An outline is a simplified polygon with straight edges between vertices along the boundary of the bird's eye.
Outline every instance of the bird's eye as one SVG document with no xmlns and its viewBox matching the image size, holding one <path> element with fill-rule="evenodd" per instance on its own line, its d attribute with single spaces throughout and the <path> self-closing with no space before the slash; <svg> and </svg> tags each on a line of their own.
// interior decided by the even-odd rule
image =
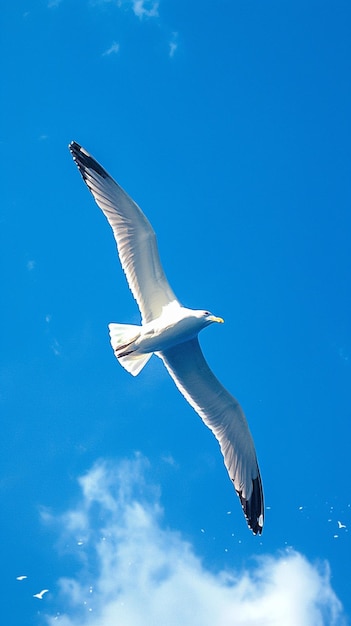
<svg viewBox="0 0 351 626">
<path fill-rule="evenodd" d="M 209 311 L 205 311 L 204 313 L 206 316 L 211 314 L 210 313 Z"/>
</svg>

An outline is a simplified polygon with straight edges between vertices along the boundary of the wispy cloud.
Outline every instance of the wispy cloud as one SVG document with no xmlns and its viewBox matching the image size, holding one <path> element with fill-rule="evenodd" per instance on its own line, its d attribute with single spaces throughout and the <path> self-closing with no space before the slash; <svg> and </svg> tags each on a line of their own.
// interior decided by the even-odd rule
<svg viewBox="0 0 351 626">
<path fill-rule="evenodd" d="M 345 349 L 346 348 L 340 347 L 338 351 L 340 358 L 344 361 L 349 361 L 349 356 Z"/>
<path fill-rule="evenodd" d="M 59 357 L 62 353 L 62 350 L 60 345 L 57 339 L 53 336 L 52 337 L 51 326 L 51 322 L 52 318 L 50 314 L 45 315 L 45 321 L 47 326 L 46 331 L 48 334 L 50 342 L 50 347 L 55 356 Z"/>
<path fill-rule="evenodd" d="M 53 352 L 55 356 L 61 356 L 61 347 L 58 341 L 54 338 L 53 338 L 50 345 L 51 349 Z"/>
<path fill-rule="evenodd" d="M 169 43 L 169 56 L 172 58 L 174 55 L 177 49 L 178 45 L 178 40 L 177 42 L 178 37 L 178 33 L 177 32 L 173 32 L 172 35 L 172 37 Z"/>
<path fill-rule="evenodd" d="M 116 0 L 96 0 L 95 1 L 96 4 L 103 3 L 108 3 L 112 2 L 120 8 L 125 7 L 130 7 L 135 15 L 141 19 L 144 17 L 158 17 L 159 15 L 158 11 L 159 5 L 159 1 L 155 0 Z M 52 1 L 55 2 L 55 0 Z"/>
<path fill-rule="evenodd" d="M 46 623 L 51 626 L 102 626 L 154 624 L 205 626 L 252 626 L 259 623 L 268 626 L 330 626 L 343 623 L 342 607 L 331 586 L 328 564 L 313 565 L 300 553 L 292 551 L 275 556 L 260 557 L 254 570 L 240 572 L 231 570 L 214 573 L 206 569 L 192 547 L 181 535 L 165 526 L 157 490 L 145 479 L 149 465 L 140 455 L 135 460 L 118 463 L 98 462 L 79 481 L 81 496 L 76 506 L 57 518 L 45 513 L 43 518 L 57 524 L 62 534 L 62 545 L 73 545 L 80 558 L 79 570 L 72 578 L 63 578 L 58 582 L 60 615 L 46 616 Z"/>
<path fill-rule="evenodd" d="M 36 265 L 36 264 L 35 260 L 30 259 L 29 261 L 28 259 L 26 266 L 28 271 L 31 272 L 35 269 Z"/>
<path fill-rule="evenodd" d="M 132 0 L 132 9 L 135 15 L 140 18 L 147 17 L 158 17 L 158 12 L 159 2 L 152 0 Z"/>
<path fill-rule="evenodd" d="M 119 52 L 120 46 L 117 42 L 113 42 L 109 48 L 103 52 L 102 56 L 108 56 L 112 54 L 116 54 Z"/>
</svg>

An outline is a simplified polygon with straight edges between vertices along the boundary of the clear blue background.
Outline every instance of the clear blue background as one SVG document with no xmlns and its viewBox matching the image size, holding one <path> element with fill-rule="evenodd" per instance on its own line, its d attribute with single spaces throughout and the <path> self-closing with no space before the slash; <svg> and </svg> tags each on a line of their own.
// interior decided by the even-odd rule
<svg viewBox="0 0 351 626">
<path fill-rule="evenodd" d="M 1 11 L 1 155 L 2 195 L 0 227 L 2 293 L 0 375 L 1 445 L 0 471 L 2 559 L 0 582 L 3 620 L 9 626 L 37 624 L 41 618 L 31 594 L 49 586 L 53 604 L 58 577 L 71 574 L 72 561 L 55 550 L 56 536 L 40 523 L 42 506 L 57 513 L 72 505 L 79 493 L 77 478 L 99 458 L 126 459 L 138 450 L 150 460 L 153 481 L 160 485 L 167 524 L 186 536 L 209 569 L 249 567 L 252 555 L 274 554 L 290 545 L 311 561 L 328 559 L 334 590 L 351 616 L 350 583 L 350 388 L 351 344 L 350 321 L 351 218 L 350 157 L 351 64 L 350 3 L 346 1 L 210 1 L 161 0 L 158 7 L 141 3 L 145 14 L 139 16 L 136 2 L 32 1 L 4 2 Z M 185 305 L 209 309 L 225 318 L 225 326 L 209 328 L 201 337 L 201 344 L 213 371 L 242 404 L 254 436 L 263 478 L 267 509 L 264 535 L 251 537 L 219 454 L 217 443 L 179 393 L 156 357 L 135 380 L 117 365 L 108 342 L 107 324 L 112 321 L 139 323 L 139 313 L 121 271 L 110 229 L 82 182 L 66 147 L 73 138 L 94 155 L 140 205 L 156 229 L 163 266 L 176 294 Z M 15 576 L 25 573 L 29 579 L 20 585 Z"/>
</svg>

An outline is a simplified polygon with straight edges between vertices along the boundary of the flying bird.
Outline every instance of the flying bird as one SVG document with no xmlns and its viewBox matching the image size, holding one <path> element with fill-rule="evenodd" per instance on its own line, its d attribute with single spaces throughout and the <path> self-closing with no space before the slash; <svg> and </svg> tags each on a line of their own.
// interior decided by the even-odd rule
<svg viewBox="0 0 351 626">
<path fill-rule="evenodd" d="M 33 595 L 34 598 L 37 598 L 41 600 L 43 599 L 44 594 L 48 592 L 50 590 L 46 589 L 44 589 L 38 593 Z"/>
<path fill-rule="evenodd" d="M 25 580 L 26 578 L 27 580 L 27 575 L 20 575 L 22 576 L 18 576 L 17 575 L 16 580 L 21 581 Z"/>
<path fill-rule="evenodd" d="M 263 489 L 254 444 L 243 410 L 237 401 L 222 385 L 212 372 L 203 355 L 198 339 L 198 333 L 212 323 L 222 323 L 223 319 L 205 310 L 195 310 L 183 307 L 168 282 L 160 261 L 155 233 L 149 221 L 137 205 L 88 152 L 77 143 L 73 142 L 68 146 L 84 181 L 110 224 L 117 244 L 118 254 L 130 288 L 141 312 L 141 325 L 109 324 L 110 341 L 115 355 L 122 366 L 135 377 L 139 373 L 153 354 L 161 358 L 179 390 L 214 434 L 219 443 L 227 470 L 239 497 L 248 525 L 255 534 L 261 534 L 264 518 Z"/>
</svg>

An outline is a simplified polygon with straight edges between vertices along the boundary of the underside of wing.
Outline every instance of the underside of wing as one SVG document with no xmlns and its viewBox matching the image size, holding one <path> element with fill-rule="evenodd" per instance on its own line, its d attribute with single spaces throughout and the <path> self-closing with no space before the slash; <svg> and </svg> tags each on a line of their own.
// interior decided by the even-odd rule
<svg viewBox="0 0 351 626">
<path fill-rule="evenodd" d="M 177 299 L 167 280 L 160 261 L 155 233 L 146 217 L 138 206 L 128 195 L 90 155 L 76 142 L 72 142 L 69 148 L 83 178 L 109 223 L 112 228 L 117 245 L 120 260 L 131 290 L 141 311 L 143 323 L 148 322 L 159 317 L 164 307 Z"/>
<path fill-rule="evenodd" d="M 262 532 L 264 514 L 263 493 L 259 469 L 253 441 L 245 416 L 238 402 L 221 384 L 209 368 L 204 358 L 197 338 L 157 354 L 162 358 L 167 369 L 181 392 L 218 439 L 224 459 L 224 462 L 241 502 L 243 510 L 249 526 L 256 535 Z"/>
</svg>

